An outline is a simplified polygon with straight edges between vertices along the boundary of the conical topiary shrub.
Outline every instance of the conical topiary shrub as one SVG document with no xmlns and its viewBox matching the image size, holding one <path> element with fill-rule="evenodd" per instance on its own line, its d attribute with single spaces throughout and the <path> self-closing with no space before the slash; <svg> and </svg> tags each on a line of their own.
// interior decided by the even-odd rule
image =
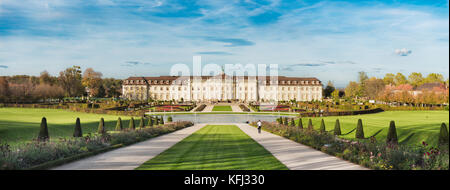
<svg viewBox="0 0 450 190">
<path fill-rule="evenodd" d="M 129 129 L 131 130 L 135 130 L 134 118 L 132 116 L 129 123 Z"/>
<path fill-rule="evenodd" d="M 442 123 L 441 125 L 439 138 L 438 143 L 439 141 L 439 145 L 444 145 L 449 144 L 449 133 L 447 129 L 447 127 L 445 123 Z"/>
<path fill-rule="evenodd" d="M 299 117 L 299 122 L 297 126 L 298 126 L 299 129 L 303 129 L 302 119 L 300 118 Z"/>
<path fill-rule="evenodd" d="M 289 118 L 285 117 L 283 119 L 283 124 L 287 126 L 288 126 L 288 119 Z"/>
<path fill-rule="evenodd" d="M 154 117 L 150 116 L 148 122 L 148 126 L 152 127 L 153 125 L 153 118 Z"/>
<path fill-rule="evenodd" d="M 358 139 L 364 139 L 364 133 L 363 128 L 362 121 L 363 120 L 359 119 L 358 120 L 356 131 L 355 136 Z"/>
<path fill-rule="evenodd" d="M 139 127 L 140 129 L 144 128 L 144 122 L 145 122 L 143 117 L 141 117 L 140 120 Z"/>
<path fill-rule="evenodd" d="M 158 126 L 159 124 L 159 120 L 160 120 L 158 116 L 155 116 L 155 125 Z"/>
<path fill-rule="evenodd" d="M 78 119 L 77 117 L 74 131 L 73 137 L 82 137 L 82 131 L 80 121 L 79 117 Z"/>
<path fill-rule="evenodd" d="M 342 134 L 341 133 L 340 123 L 339 119 L 336 119 L 336 121 L 334 131 L 334 135 L 338 136 Z"/>
<path fill-rule="evenodd" d="M 326 131 L 326 129 L 325 124 L 323 119 L 321 120 L 320 131 L 321 133 L 325 133 Z"/>
<path fill-rule="evenodd" d="M 160 118 L 160 124 L 164 125 L 164 119 L 162 115 Z"/>
<path fill-rule="evenodd" d="M 314 125 L 313 127 L 312 121 L 313 120 L 309 119 L 308 124 L 308 130 L 314 130 Z"/>
<path fill-rule="evenodd" d="M 394 121 L 390 121 L 390 124 L 388 132 L 387 137 L 386 143 L 397 144 L 398 144 L 397 132 L 396 131 L 395 123 Z"/>
<path fill-rule="evenodd" d="M 294 118 L 291 118 L 290 125 L 292 127 L 296 126 L 295 125 L 295 121 Z"/>
<path fill-rule="evenodd" d="M 283 118 L 281 117 L 280 116 L 277 120 L 280 125 L 283 124 Z"/>
<path fill-rule="evenodd" d="M 104 120 L 104 118 L 101 118 L 99 124 L 97 133 L 102 134 L 106 133 L 105 125 Z"/>
<path fill-rule="evenodd" d="M 115 130 L 118 131 L 124 130 L 123 129 L 123 127 L 121 118 L 119 117 L 117 121 Z"/>
<path fill-rule="evenodd" d="M 39 142 L 40 141 L 47 141 L 49 139 L 49 135 L 48 130 L 47 121 L 45 117 L 43 117 L 41 121 L 40 129 L 38 137 Z"/>
</svg>

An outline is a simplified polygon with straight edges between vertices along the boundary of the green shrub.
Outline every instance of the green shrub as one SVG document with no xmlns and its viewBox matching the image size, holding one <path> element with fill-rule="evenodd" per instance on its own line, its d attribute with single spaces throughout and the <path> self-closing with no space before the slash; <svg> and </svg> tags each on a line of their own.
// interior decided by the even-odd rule
<svg viewBox="0 0 450 190">
<path fill-rule="evenodd" d="M 291 118 L 290 125 L 292 127 L 296 126 L 295 125 L 295 121 L 294 118 Z"/>
<path fill-rule="evenodd" d="M 313 120 L 309 119 L 308 124 L 308 130 L 314 130 L 314 125 L 313 127 L 312 121 Z"/>
<path fill-rule="evenodd" d="M 135 130 L 134 118 L 132 116 L 129 123 L 129 129 L 131 130 Z"/>
<path fill-rule="evenodd" d="M 164 125 L 164 120 L 163 116 L 160 116 L 160 124 Z"/>
<path fill-rule="evenodd" d="M 117 121 L 115 130 L 118 131 L 119 131 L 123 130 L 122 121 L 120 117 L 119 117 Z"/>
<path fill-rule="evenodd" d="M 340 123 L 339 119 L 336 119 L 336 121 L 334 131 L 334 135 L 338 135 L 337 136 L 341 135 L 341 132 Z"/>
<path fill-rule="evenodd" d="M 167 119 L 168 122 L 173 122 L 173 120 L 172 116 L 169 116 Z"/>
<path fill-rule="evenodd" d="M 362 121 L 363 120 L 359 119 L 358 120 L 356 131 L 355 136 L 358 139 L 364 139 L 364 133 L 363 128 Z"/>
<path fill-rule="evenodd" d="M 100 134 L 105 134 L 106 132 L 105 126 L 103 125 L 105 125 L 104 120 L 104 118 L 101 118 L 99 124 L 97 133 L 98 132 Z"/>
<path fill-rule="evenodd" d="M 277 121 L 280 125 L 283 124 L 283 120 L 282 117 L 278 117 L 280 118 L 277 118 Z"/>
<path fill-rule="evenodd" d="M 150 116 L 148 122 L 148 126 L 152 127 L 153 125 L 153 118 L 154 117 Z"/>
<path fill-rule="evenodd" d="M 159 124 L 159 120 L 160 120 L 158 116 L 155 116 L 155 125 L 158 126 Z"/>
<path fill-rule="evenodd" d="M 80 118 L 77 118 L 76 121 L 74 132 L 73 137 L 82 137 L 83 135 L 82 136 L 82 131 L 80 122 Z"/>
<path fill-rule="evenodd" d="M 398 139 L 396 130 L 395 123 L 394 121 L 390 121 L 390 124 L 388 132 L 387 137 L 386 143 L 398 144 Z"/>
<path fill-rule="evenodd" d="M 285 117 L 283 119 L 283 124 L 287 126 L 288 126 L 288 119 L 289 118 Z"/>
<path fill-rule="evenodd" d="M 40 130 L 38 137 L 38 140 L 41 141 L 47 141 L 49 139 L 49 135 L 48 130 L 47 121 L 45 117 L 43 117 L 41 121 Z"/>
<path fill-rule="evenodd" d="M 139 128 L 141 129 L 144 128 L 144 122 L 145 122 L 143 117 L 141 117 L 140 120 Z"/>
<path fill-rule="evenodd" d="M 447 127 L 445 123 L 442 123 L 441 125 L 439 137 L 439 145 L 442 145 L 449 144 L 449 133 L 447 129 Z"/>
<path fill-rule="evenodd" d="M 323 118 L 321 121 L 320 130 L 321 134 L 322 133 L 326 132 L 326 129 L 325 124 Z"/>
<path fill-rule="evenodd" d="M 303 129 L 303 125 L 302 120 L 303 119 L 299 118 L 298 128 L 301 129 Z"/>
</svg>

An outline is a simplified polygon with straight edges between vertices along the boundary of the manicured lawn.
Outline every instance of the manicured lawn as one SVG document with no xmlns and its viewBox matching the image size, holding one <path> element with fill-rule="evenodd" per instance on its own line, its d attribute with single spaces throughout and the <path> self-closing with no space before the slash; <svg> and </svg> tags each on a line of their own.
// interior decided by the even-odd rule
<svg viewBox="0 0 450 190">
<path fill-rule="evenodd" d="M 201 129 L 175 145 L 169 149 L 138 167 L 137 170 L 286 170 L 287 168 L 260 145 L 243 132 L 237 126 L 231 125 L 209 125 Z"/>
<path fill-rule="evenodd" d="M 214 106 L 212 111 L 232 111 L 232 110 L 231 106 Z"/>
<path fill-rule="evenodd" d="M 375 137 L 380 141 L 385 141 L 390 121 L 394 120 L 396 125 L 398 137 L 400 143 L 417 145 L 424 141 L 431 145 L 437 145 L 440 128 L 442 122 L 446 122 L 447 128 L 449 125 L 449 111 L 388 111 L 382 113 L 351 116 L 329 117 L 323 117 L 327 131 L 334 129 L 336 119 L 340 120 L 342 135 L 343 138 L 352 139 L 355 137 L 355 131 L 351 131 L 356 128 L 358 118 L 362 119 L 365 137 L 369 137 L 377 133 L 378 133 Z M 319 130 L 321 118 L 311 118 L 315 129 Z M 307 127 L 309 118 L 302 118 L 303 126 Z"/>
<path fill-rule="evenodd" d="M 109 115 L 94 114 L 74 112 L 64 110 L 48 109 L 18 108 L 0 108 L 0 142 L 6 142 L 11 145 L 29 141 L 37 137 L 42 117 L 46 117 L 49 130 L 50 139 L 56 139 L 60 137 L 72 137 L 77 116 L 80 118 L 83 134 L 92 133 L 96 133 L 98 126 L 98 122 L 102 116 L 104 119 L 107 130 L 114 130 L 117 120 L 119 116 Z M 128 127 L 130 117 L 121 116 L 124 129 Z M 137 128 L 139 123 L 139 118 L 135 118 L 135 124 Z"/>
</svg>

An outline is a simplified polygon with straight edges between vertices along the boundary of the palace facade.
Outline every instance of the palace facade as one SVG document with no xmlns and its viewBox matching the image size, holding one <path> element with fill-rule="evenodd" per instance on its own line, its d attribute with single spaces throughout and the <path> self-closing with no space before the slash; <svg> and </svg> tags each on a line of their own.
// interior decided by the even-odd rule
<svg viewBox="0 0 450 190">
<path fill-rule="evenodd" d="M 293 100 L 300 101 L 305 101 L 322 100 L 322 82 L 316 78 L 283 77 L 285 76 L 271 77 L 233 76 L 222 74 L 215 76 L 180 76 L 138 77 L 130 77 L 123 81 L 122 90 L 123 90 L 122 97 L 131 100 L 146 100 L 150 99 L 163 101 L 176 100 L 203 102 L 212 101 L 225 101 L 229 100 L 234 101 L 248 102 L 287 101 Z"/>
</svg>

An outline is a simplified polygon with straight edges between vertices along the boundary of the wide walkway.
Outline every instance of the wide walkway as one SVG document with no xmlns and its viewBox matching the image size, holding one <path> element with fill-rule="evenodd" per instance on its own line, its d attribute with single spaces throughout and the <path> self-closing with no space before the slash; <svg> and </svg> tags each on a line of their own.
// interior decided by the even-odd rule
<svg viewBox="0 0 450 190">
<path fill-rule="evenodd" d="M 236 124 L 239 128 L 260 144 L 270 152 L 281 162 L 285 165 L 291 170 L 361 170 L 368 169 L 361 166 L 338 158 L 327 154 L 309 147 L 265 131 L 261 131 L 261 134 L 258 134 L 257 129 L 247 124 Z"/>
<path fill-rule="evenodd" d="M 194 126 L 179 130 L 172 133 L 153 138 L 139 143 L 114 150 L 94 156 L 79 160 L 68 164 L 53 168 L 53 170 L 132 170 L 166 150 L 196 131 L 205 126 L 205 124 L 196 124 Z"/>
</svg>

